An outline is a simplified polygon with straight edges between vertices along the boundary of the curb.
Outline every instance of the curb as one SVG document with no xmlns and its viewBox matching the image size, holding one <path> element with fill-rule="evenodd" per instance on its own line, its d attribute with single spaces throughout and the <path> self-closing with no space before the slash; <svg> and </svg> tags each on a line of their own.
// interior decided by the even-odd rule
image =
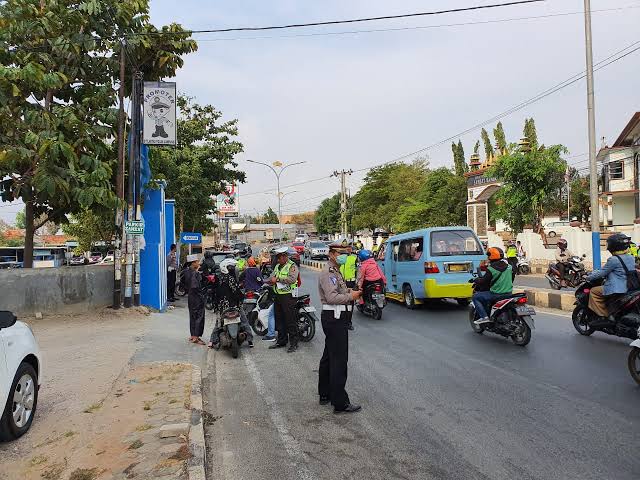
<svg viewBox="0 0 640 480">
<path fill-rule="evenodd" d="M 305 259 L 301 260 L 301 265 L 316 270 L 321 270 L 325 267 L 323 262 L 314 261 L 310 260 L 303 260 Z"/>
<path fill-rule="evenodd" d="M 187 463 L 189 480 L 206 480 L 205 470 L 206 460 L 206 453 L 202 413 L 203 409 L 202 396 L 202 372 L 200 367 L 192 365 L 192 382 L 190 399 L 191 403 L 191 424 L 189 434 L 189 449 L 191 456 Z"/>
</svg>

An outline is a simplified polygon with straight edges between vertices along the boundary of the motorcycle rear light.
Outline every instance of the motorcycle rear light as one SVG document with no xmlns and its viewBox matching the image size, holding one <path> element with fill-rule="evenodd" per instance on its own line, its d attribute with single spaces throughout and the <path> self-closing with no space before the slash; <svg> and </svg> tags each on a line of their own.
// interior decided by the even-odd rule
<svg viewBox="0 0 640 480">
<path fill-rule="evenodd" d="M 254 293 L 251 291 L 246 292 L 246 295 L 245 295 L 247 299 L 253 299 L 254 297 Z"/>
<path fill-rule="evenodd" d="M 582 291 L 586 294 L 590 293 L 590 289 L 586 288 Z"/>
<path fill-rule="evenodd" d="M 378 284 L 376 284 L 375 287 L 375 292 L 381 292 L 382 290 L 382 286 Z"/>
<path fill-rule="evenodd" d="M 425 274 L 435 274 L 440 273 L 439 269 L 436 263 L 434 262 L 425 262 L 424 265 L 424 270 Z"/>
<path fill-rule="evenodd" d="M 310 297 L 305 299 L 304 300 L 304 304 L 306 305 L 310 305 L 311 301 Z"/>
<path fill-rule="evenodd" d="M 527 297 L 522 297 L 517 300 L 518 305 L 519 304 L 526 304 L 527 302 Z"/>
</svg>

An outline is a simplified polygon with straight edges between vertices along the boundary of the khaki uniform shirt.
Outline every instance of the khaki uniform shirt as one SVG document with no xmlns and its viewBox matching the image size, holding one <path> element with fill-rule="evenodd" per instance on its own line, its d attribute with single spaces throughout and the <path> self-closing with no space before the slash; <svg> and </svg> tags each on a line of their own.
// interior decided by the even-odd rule
<svg viewBox="0 0 640 480">
<path fill-rule="evenodd" d="M 340 272 L 337 264 L 329 261 L 322 270 L 318 279 L 318 285 L 320 298 L 323 305 L 350 305 L 352 302 L 352 298 L 348 288 Z"/>
</svg>

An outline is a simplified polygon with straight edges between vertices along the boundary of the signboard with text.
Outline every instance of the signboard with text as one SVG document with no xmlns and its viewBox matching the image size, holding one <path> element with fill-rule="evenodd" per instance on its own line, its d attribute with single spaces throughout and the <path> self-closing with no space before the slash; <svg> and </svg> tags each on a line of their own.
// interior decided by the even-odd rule
<svg viewBox="0 0 640 480">
<path fill-rule="evenodd" d="M 182 243 L 187 244 L 201 244 L 202 242 L 202 234 L 197 232 L 181 232 L 180 237 L 181 244 Z"/>
<path fill-rule="evenodd" d="M 135 220 L 131 221 L 125 221 L 125 233 L 129 235 L 137 235 L 139 236 L 144 235 L 144 222 L 139 220 Z"/>
<path fill-rule="evenodd" d="M 144 82 L 143 111 L 143 144 L 152 145 L 161 145 L 176 146 L 176 84 L 172 82 Z"/>
<path fill-rule="evenodd" d="M 225 191 L 216 196 L 216 209 L 220 218 L 237 218 L 239 215 L 239 201 L 238 188 L 236 184 L 226 184 Z"/>
</svg>

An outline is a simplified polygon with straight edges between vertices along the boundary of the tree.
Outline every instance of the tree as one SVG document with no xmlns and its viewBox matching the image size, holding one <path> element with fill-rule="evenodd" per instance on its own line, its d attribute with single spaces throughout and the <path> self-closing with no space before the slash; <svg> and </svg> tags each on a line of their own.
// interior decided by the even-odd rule
<svg viewBox="0 0 640 480">
<path fill-rule="evenodd" d="M 564 146 L 558 145 L 526 152 L 517 150 L 517 144 L 510 147 L 512 153 L 502 156 L 488 174 L 494 176 L 504 184 L 496 194 L 496 215 L 508 223 L 514 232 L 521 232 L 526 224 L 532 224 L 536 232 L 541 232 L 541 222 L 545 214 L 549 199 L 557 195 L 563 184 L 566 164 L 560 157 L 567 151 Z"/>
<path fill-rule="evenodd" d="M 340 211 L 340 194 L 338 193 L 333 196 L 322 201 L 316 211 L 315 218 L 315 225 L 319 234 L 327 234 L 334 233 L 340 230 L 340 222 L 341 218 Z"/>
<path fill-rule="evenodd" d="M 78 242 L 78 250 L 83 252 L 90 251 L 95 243 L 100 242 L 111 243 L 117 232 L 113 219 L 113 211 L 106 209 L 93 211 L 91 210 L 85 210 L 77 214 L 71 215 L 69 223 L 63 224 L 62 227 L 63 232 L 74 239 Z"/>
<path fill-rule="evenodd" d="M 497 149 L 500 154 L 507 154 L 507 145 L 506 138 L 502 123 L 498 122 L 497 126 L 493 131 L 496 142 Z"/>
<path fill-rule="evenodd" d="M 224 191 L 226 182 L 244 182 L 244 173 L 236 170 L 237 164 L 233 158 L 243 150 L 242 144 L 236 140 L 238 133 L 237 120 L 221 121 L 222 113 L 210 105 L 197 105 L 190 97 L 178 96 L 177 102 L 180 113 L 177 123 L 178 144 L 175 149 L 152 147 L 150 151 L 150 166 L 155 178 L 167 180 L 166 197 L 175 199 L 177 229 L 207 233 L 213 228 L 213 221 L 209 217 L 216 212 L 215 196 Z"/>
<path fill-rule="evenodd" d="M 463 145 L 459 139 L 458 144 L 452 143 L 452 149 L 455 169 L 456 175 L 461 176 L 468 171 L 468 166 L 466 162 Z"/>
<path fill-rule="evenodd" d="M 479 154 L 480 145 L 480 141 L 477 141 L 474 147 L 474 154 Z"/>
<path fill-rule="evenodd" d="M 537 132 L 534 119 L 531 118 L 526 119 L 523 131 L 523 135 L 529 142 L 531 149 L 539 149 L 538 141 Z"/>
<path fill-rule="evenodd" d="M 487 160 L 492 157 L 494 153 L 493 146 L 490 139 L 486 129 L 483 128 L 481 131 L 481 138 L 483 142 L 485 151 L 486 160 Z"/>
<path fill-rule="evenodd" d="M 581 177 L 577 175 L 570 183 L 570 214 L 572 218 L 575 217 L 582 222 L 587 222 L 590 216 L 590 182 L 588 176 Z"/>
<path fill-rule="evenodd" d="M 114 87 L 119 76 L 119 38 L 132 32 L 157 31 L 149 22 L 148 0 L 46 0 L 8 0 L 0 3 L 0 124 L 0 196 L 4 202 L 21 198 L 25 204 L 25 239 L 24 268 L 32 267 L 34 233 L 47 222 L 61 223 L 69 213 L 78 213 L 90 208 L 113 208 L 117 202 L 112 188 L 116 154 L 112 139 L 116 137 L 117 111 L 115 107 L 117 95 Z M 127 38 L 132 58 L 149 79 L 173 76 L 181 64 L 180 54 L 195 50 L 195 43 L 185 35 L 138 35 Z M 173 24 L 161 30 L 182 31 L 179 25 Z"/>
<path fill-rule="evenodd" d="M 14 223 L 16 229 L 24 229 L 25 227 L 25 213 L 24 209 L 22 210 L 17 212 L 16 215 Z"/>
<path fill-rule="evenodd" d="M 279 224 L 279 220 L 277 215 L 271 207 L 268 207 L 267 211 L 263 217 L 262 218 L 264 224 Z"/>
</svg>

